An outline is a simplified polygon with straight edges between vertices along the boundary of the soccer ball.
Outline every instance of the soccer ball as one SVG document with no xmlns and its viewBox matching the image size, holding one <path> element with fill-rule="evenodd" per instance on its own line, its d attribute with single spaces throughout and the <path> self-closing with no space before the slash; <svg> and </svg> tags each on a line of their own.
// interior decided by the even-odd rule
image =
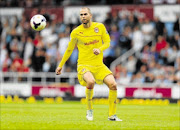
<svg viewBox="0 0 180 130">
<path fill-rule="evenodd" d="M 42 15 L 39 14 L 35 15 L 31 18 L 30 23 L 31 26 L 34 30 L 39 31 L 43 30 L 45 28 L 46 24 L 46 18 Z"/>
</svg>

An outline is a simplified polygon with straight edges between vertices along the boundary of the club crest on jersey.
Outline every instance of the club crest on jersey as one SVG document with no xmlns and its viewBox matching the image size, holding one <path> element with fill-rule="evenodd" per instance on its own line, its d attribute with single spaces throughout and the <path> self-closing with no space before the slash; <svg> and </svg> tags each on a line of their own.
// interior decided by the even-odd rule
<svg viewBox="0 0 180 130">
<path fill-rule="evenodd" d="M 100 30 L 96 27 L 95 26 L 94 30 L 97 34 L 99 31 Z"/>
</svg>

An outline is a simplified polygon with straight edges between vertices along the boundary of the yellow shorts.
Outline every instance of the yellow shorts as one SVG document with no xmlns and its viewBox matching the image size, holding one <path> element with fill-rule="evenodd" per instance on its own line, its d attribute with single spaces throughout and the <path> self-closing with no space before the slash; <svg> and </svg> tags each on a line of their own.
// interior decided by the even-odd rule
<svg viewBox="0 0 180 130">
<path fill-rule="evenodd" d="M 103 81 L 106 76 L 110 74 L 112 74 L 112 73 L 109 69 L 108 67 L 103 64 L 98 66 L 84 65 L 78 65 L 77 70 L 78 74 L 78 78 L 79 82 L 82 86 L 86 86 L 87 85 L 83 78 L 83 76 L 87 71 L 88 73 L 88 71 L 92 73 L 93 77 L 95 78 L 95 82 L 98 84 L 103 84 Z"/>
</svg>

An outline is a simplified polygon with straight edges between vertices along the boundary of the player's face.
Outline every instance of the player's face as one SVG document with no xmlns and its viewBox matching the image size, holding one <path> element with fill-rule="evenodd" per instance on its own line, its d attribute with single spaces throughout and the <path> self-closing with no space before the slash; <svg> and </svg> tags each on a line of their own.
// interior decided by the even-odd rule
<svg viewBox="0 0 180 130">
<path fill-rule="evenodd" d="M 85 24 L 89 23 L 89 22 L 92 17 L 93 16 L 89 13 L 88 9 L 81 9 L 80 14 L 80 19 L 83 24 Z"/>
</svg>

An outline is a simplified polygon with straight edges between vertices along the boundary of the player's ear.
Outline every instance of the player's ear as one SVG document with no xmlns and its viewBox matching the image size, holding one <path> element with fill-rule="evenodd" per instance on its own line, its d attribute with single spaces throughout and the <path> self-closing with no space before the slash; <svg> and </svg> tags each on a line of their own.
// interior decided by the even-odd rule
<svg viewBox="0 0 180 130">
<path fill-rule="evenodd" d="M 93 16 L 90 12 L 91 19 Z"/>
</svg>

